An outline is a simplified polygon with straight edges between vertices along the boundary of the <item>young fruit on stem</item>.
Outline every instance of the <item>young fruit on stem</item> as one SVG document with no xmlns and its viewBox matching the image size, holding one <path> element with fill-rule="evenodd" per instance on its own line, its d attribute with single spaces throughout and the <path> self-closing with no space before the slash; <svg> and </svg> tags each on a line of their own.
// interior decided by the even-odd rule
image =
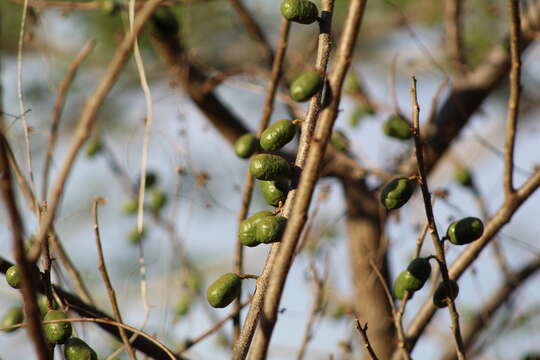
<svg viewBox="0 0 540 360">
<path fill-rule="evenodd" d="M 64 347 L 64 355 L 66 360 L 97 360 L 97 355 L 95 351 L 85 342 L 79 338 L 75 337 L 70 337 L 67 341 Z"/>
<path fill-rule="evenodd" d="M 387 210 L 397 209 L 401 207 L 409 200 L 412 195 L 414 191 L 414 182 L 408 178 L 402 177 L 400 178 L 396 178 L 387 183 L 381 191 L 380 200 Z"/>
<path fill-rule="evenodd" d="M 357 106 L 354 111 L 351 115 L 349 119 L 349 123 L 353 128 L 358 126 L 362 119 L 367 116 L 372 115 L 375 113 L 373 109 L 363 106 Z"/>
<path fill-rule="evenodd" d="M 255 226 L 255 238 L 259 243 L 263 243 L 267 244 L 277 242 L 279 242 L 284 231 L 286 226 L 287 220 L 285 217 L 279 216 L 269 216 L 261 219 Z"/>
<path fill-rule="evenodd" d="M 465 167 L 460 167 L 455 171 L 454 175 L 454 179 L 462 186 L 471 188 L 473 185 L 473 178 L 471 173 L 469 169 Z"/>
<path fill-rule="evenodd" d="M 314 22 L 318 19 L 318 11 L 317 7 L 313 2 L 306 0 L 284 0 L 281 4 L 280 9 L 282 16 L 288 20 L 302 24 L 310 24 Z"/>
<path fill-rule="evenodd" d="M 290 189 L 290 180 L 285 178 L 272 181 L 260 181 L 259 184 L 261 192 L 264 198 L 269 205 L 275 206 L 279 206 L 280 202 L 283 203 L 285 202 L 288 192 Z"/>
<path fill-rule="evenodd" d="M 175 306 L 175 313 L 178 317 L 182 317 L 188 314 L 189 310 L 190 310 L 192 301 L 192 296 L 189 294 L 185 294 L 185 293 L 180 296 Z"/>
<path fill-rule="evenodd" d="M 103 150 L 103 145 L 99 139 L 93 139 L 91 140 L 90 140 L 86 148 L 86 156 L 89 158 L 93 158 Z"/>
<path fill-rule="evenodd" d="M 249 170 L 252 176 L 259 180 L 277 180 L 281 178 L 285 178 L 289 176 L 291 171 L 291 168 L 288 161 L 284 158 L 278 155 L 268 154 L 259 154 L 251 157 L 249 164 Z"/>
<path fill-rule="evenodd" d="M 223 275 L 215 281 L 210 286 L 207 290 L 207 299 L 209 303 L 212 307 L 219 308 L 223 308 L 229 305 L 238 295 L 240 291 L 241 280 L 242 280 L 239 276 L 233 273 L 228 273 Z"/>
<path fill-rule="evenodd" d="M 336 130 L 331 133 L 333 134 L 332 135 L 330 141 L 331 146 L 337 151 L 339 152 L 348 153 L 350 150 L 350 141 L 342 130 Z"/>
<path fill-rule="evenodd" d="M 24 315 L 22 307 L 18 306 L 9 309 L 3 317 L 0 323 L 1 323 L 1 327 L 7 327 L 15 325 L 20 324 L 22 323 L 24 319 Z M 9 329 L 3 330 L 6 332 L 12 332 L 18 329 L 19 328 L 11 328 L 13 329 Z"/>
<path fill-rule="evenodd" d="M 13 265 L 6 271 L 5 276 L 7 282 L 11 287 L 16 289 L 20 289 L 21 285 L 21 281 L 20 274 L 16 265 Z"/>
<path fill-rule="evenodd" d="M 250 217 L 242 221 L 239 226 L 238 234 L 240 242 L 245 246 L 252 247 L 259 245 L 261 243 L 257 239 L 255 233 L 257 224 L 264 218 L 273 216 L 273 213 L 268 211 L 261 211 L 256 213 Z"/>
<path fill-rule="evenodd" d="M 248 158 L 259 150 L 259 142 L 254 134 L 249 133 L 243 135 L 237 139 L 234 145 L 235 154 L 241 158 Z"/>
<path fill-rule="evenodd" d="M 411 124 L 400 115 L 393 115 L 384 123 L 383 128 L 384 133 L 389 137 L 395 138 L 401 140 L 407 140 L 412 137 Z"/>
<path fill-rule="evenodd" d="M 433 302 L 436 307 L 441 308 L 448 306 L 449 297 L 453 299 L 452 300 L 456 299 L 459 293 L 459 287 L 456 281 L 450 279 L 449 281 L 450 289 L 449 293 L 445 283 L 441 282 L 437 288 L 433 296 Z"/>
<path fill-rule="evenodd" d="M 53 323 L 47 323 L 43 325 L 45 336 L 47 340 L 51 343 L 56 344 L 64 344 L 72 334 L 72 328 L 71 323 L 67 322 L 57 322 Z M 63 311 L 57 310 L 49 310 L 44 318 L 45 321 L 67 319 L 67 315 Z"/>
<path fill-rule="evenodd" d="M 446 236 L 450 242 L 456 245 L 465 245 L 470 243 L 478 239 L 482 236 L 484 228 L 482 221 L 480 219 L 473 217 L 467 217 L 460 220 L 454 222 L 449 225 Z"/>
<path fill-rule="evenodd" d="M 158 188 L 152 188 L 149 194 L 149 209 L 154 213 L 159 213 L 160 210 L 166 205 L 167 201 L 167 197 L 166 193 L 162 190 Z"/>
<path fill-rule="evenodd" d="M 269 126 L 267 129 L 265 129 L 261 135 L 260 144 L 261 148 L 266 151 L 276 151 L 280 149 L 288 143 L 293 139 L 296 133 L 297 129 L 297 125 L 291 120 L 286 119 L 282 119 Z"/>
<path fill-rule="evenodd" d="M 322 88 L 323 84 L 323 78 L 319 72 L 313 70 L 311 71 L 306 71 L 302 73 L 292 81 L 290 88 L 290 94 L 292 99 L 298 102 L 303 102 L 308 100 L 318 92 Z"/>
<path fill-rule="evenodd" d="M 399 275 L 394 284 L 394 294 L 396 298 L 402 300 L 405 294 L 405 291 L 409 291 L 411 299 L 415 291 L 421 289 L 431 274 L 431 267 L 428 258 L 415 258 L 408 266 L 406 270 Z"/>
</svg>

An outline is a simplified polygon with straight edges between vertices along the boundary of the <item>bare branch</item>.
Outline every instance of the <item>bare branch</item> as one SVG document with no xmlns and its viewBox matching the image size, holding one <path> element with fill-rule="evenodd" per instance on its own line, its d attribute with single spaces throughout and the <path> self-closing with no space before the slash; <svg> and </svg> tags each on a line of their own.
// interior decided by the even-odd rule
<svg viewBox="0 0 540 360">
<path fill-rule="evenodd" d="M 466 62 L 464 53 L 462 36 L 463 28 L 462 16 L 463 0 L 446 0 L 445 3 L 445 14 L 444 12 L 445 19 L 444 23 L 446 36 L 445 42 L 447 55 L 454 70 L 458 75 L 462 75 L 465 71 Z"/>
<path fill-rule="evenodd" d="M 365 348 L 367 351 L 370 359 L 373 360 L 378 360 L 378 358 L 373 349 L 371 346 L 367 333 L 368 328 L 368 324 L 366 323 L 363 327 L 360 323 L 358 319 L 356 319 L 356 327 L 362 338 L 364 340 Z"/>
</svg>

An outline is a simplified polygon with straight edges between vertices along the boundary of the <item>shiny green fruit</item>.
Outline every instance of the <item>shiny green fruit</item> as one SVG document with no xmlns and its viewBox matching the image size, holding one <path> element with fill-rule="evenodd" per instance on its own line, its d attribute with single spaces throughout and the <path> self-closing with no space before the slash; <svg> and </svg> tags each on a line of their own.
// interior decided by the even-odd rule
<svg viewBox="0 0 540 360">
<path fill-rule="evenodd" d="M 130 199 L 126 201 L 125 201 L 122 206 L 122 212 L 126 215 L 133 215 L 137 213 L 138 207 L 138 200 L 136 199 Z"/>
<path fill-rule="evenodd" d="M 158 188 L 152 188 L 149 194 L 149 208 L 151 212 L 157 213 L 166 205 L 167 201 L 167 197 L 166 193 L 162 190 Z"/>
<path fill-rule="evenodd" d="M 387 210 L 397 209 L 401 207 L 409 200 L 412 195 L 414 191 L 414 183 L 407 178 L 401 177 L 403 178 L 395 178 L 385 185 L 381 193 L 380 200 Z"/>
<path fill-rule="evenodd" d="M 323 79 L 321 75 L 316 71 L 305 71 L 298 76 L 291 84 L 290 89 L 290 94 L 292 99 L 298 102 L 303 102 L 308 100 L 318 92 L 322 88 L 323 84 Z"/>
<path fill-rule="evenodd" d="M 158 7 L 152 16 L 151 20 L 156 30 L 160 33 L 164 35 L 171 36 L 175 36 L 178 34 L 180 26 L 176 16 L 170 8 L 166 6 Z"/>
<path fill-rule="evenodd" d="M 286 226 L 287 220 L 285 217 L 279 216 L 269 216 L 261 219 L 255 226 L 255 239 L 260 243 L 270 243 L 279 242 L 284 231 Z"/>
<path fill-rule="evenodd" d="M 454 175 L 454 179 L 461 185 L 465 187 L 471 187 L 473 186 L 473 182 L 472 175 L 469 169 L 465 167 L 460 167 L 455 171 Z"/>
<path fill-rule="evenodd" d="M 431 266 L 429 260 L 426 258 L 416 258 L 408 265 L 407 270 L 412 276 L 420 280 L 424 284 L 430 276 L 431 272 Z"/>
<path fill-rule="evenodd" d="M 184 294 L 182 295 L 181 295 L 177 302 L 175 306 L 175 314 L 180 317 L 187 315 L 191 307 L 192 301 L 192 297 L 188 294 Z"/>
<path fill-rule="evenodd" d="M 22 323 L 24 319 L 24 315 L 22 307 L 18 306 L 17 307 L 13 307 L 9 309 L 3 317 L 1 321 L 1 327 L 7 327 L 15 325 L 20 324 Z M 18 329 L 19 328 L 14 328 L 10 329 L 4 330 L 6 332 L 12 332 Z"/>
<path fill-rule="evenodd" d="M 290 189 L 290 181 L 287 179 L 279 179 L 274 181 L 260 181 L 259 184 L 261 192 L 264 198 L 269 205 L 275 206 L 279 206 L 280 202 L 283 203 L 285 202 L 288 192 Z"/>
<path fill-rule="evenodd" d="M 67 322 L 57 322 L 53 323 L 47 323 L 43 325 L 45 336 L 47 340 L 51 343 L 56 344 L 64 344 L 72 334 L 72 328 L 71 323 Z M 57 310 L 49 310 L 44 318 L 45 321 L 67 319 L 67 315 L 63 311 Z"/>
<path fill-rule="evenodd" d="M 245 134 L 238 138 L 234 145 L 235 154 L 241 158 L 248 158 L 259 150 L 259 142 L 255 135 L 249 133 Z"/>
<path fill-rule="evenodd" d="M 64 347 L 64 353 L 66 360 L 97 360 L 97 355 L 95 351 L 86 343 L 82 340 L 76 337 L 70 337 L 67 341 Z"/>
<path fill-rule="evenodd" d="M 402 300 L 405 295 L 405 291 L 409 291 L 409 299 L 412 299 L 415 289 L 415 288 L 419 288 L 419 284 L 421 285 L 420 281 L 412 276 L 408 271 L 402 271 L 394 282 L 394 295 L 397 299 Z"/>
<path fill-rule="evenodd" d="M 449 293 L 446 285 L 442 282 L 440 283 L 433 296 L 433 302 L 435 306 L 439 308 L 443 308 L 447 306 L 448 299 L 451 298 L 454 300 L 456 299 L 459 293 L 459 287 L 456 281 L 449 279 L 450 291 Z"/>
<path fill-rule="evenodd" d="M 450 242 L 456 245 L 463 245 L 468 244 L 478 239 L 482 236 L 484 228 L 482 221 L 480 219 L 473 217 L 467 217 L 460 220 L 452 222 L 447 230 L 447 236 Z"/>
<path fill-rule="evenodd" d="M 402 117 L 398 115 L 393 115 L 384 123 L 383 128 L 384 133 L 389 137 L 391 137 L 402 140 L 406 140 L 411 138 L 412 136 L 411 126 L 409 122 Z"/>
<path fill-rule="evenodd" d="M 11 287 L 16 289 L 20 289 L 21 285 L 21 276 L 16 265 L 12 265 L 14 266 L 9 267 L 5 274 L 5 277 L 7 282 Z"/>
<path fill-rule="evenodd" d="M 251 157 L 249 164 L 249 170 L 252 176 L 259 180 L 276 180 L 290 176 L 291 168 L 288 161 L 284 158 L 278 155 L 268 154 L 259 154 Z"/>
<path fill-rule="evenodd" d="M 86 152 L 85 153 L 88 158 L 92 158 L 98 154 L 103 150 L 103 145 L 99 140 L 95 139 L 94 139 L 90 141 L 89 142 L 86 148 Z"/>
<path fill-rule="evenodd" d="M 256 239 L 255 234 L 256 226 L 263 218 L 273 216 L 273 213 L 268 211 L 261 211 L 256 213 L 250 217 L 242 221 L 239 226 L 238 234 L 241 244 L 245 246 L 252 247 L 259 245 L 261 243 Z"/>
<path fill-rule="evenodd" d="M 318 9 L 316 5 L 312 2 L 307 0 L 284 0 L 281 4 L 280 9 L 282 16 L 288 20 L 291 21 L 303 24 L 310 24 L 314 22 L 318 19 Z"/>
<path fill-rule="evenodd" d="M 38 305 L 40 312 L 43 318 L 46 315 L 49 310 L 47 306 L 47 298 L 45 295 L 41 295 L 38 299 Z M 53 298 L 52 305 L 52 309 L 55 310 L 59 308 L 58 303 Z"/>
<path fill-rule="evenodd" d="M 209 303 L 212 307 L 218 308 L 222 308 L 228 306 L 238 295 L 240 291 L 241 285 L 241 278 L 237 275 L 233 273 L 228 273 L 223 275 L 214 282 L 210 286 L 207 290 L 207 299 Z"/>
<path fill-rule="evenodd" d="M 283 119 L 276 122 L 267 128 L 261 135 L 260 144 L 262 149 L 266 151 L 276 151 L 280 149 L 288 143 L 293 139 L 296 133 L 297 129 L 297 125 L 290 120 L 286 119 Z"/>
<path fill-rule="evenodd" d="M 333 131 L 331 136 L 330 143 L 331 145 L 336 151 L 345 153 L 349 152 L 350 148 L 350 142 L 349 140 L 343 131 L 339 130 L 334 130 L 336 131 Z"/>
</svg>

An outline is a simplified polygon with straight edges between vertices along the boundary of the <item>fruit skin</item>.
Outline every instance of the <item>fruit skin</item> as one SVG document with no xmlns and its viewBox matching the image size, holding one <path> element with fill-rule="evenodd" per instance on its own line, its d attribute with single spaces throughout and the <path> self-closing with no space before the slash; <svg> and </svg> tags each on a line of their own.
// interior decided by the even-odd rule
<svg viewBox="0 0 540 360">
<path fill-rule="evenodd" d="M 278 155 L 268 154 L 259 154 L 254 156 L 250 159 L 249 166 L 249 171 L 256 179 L 261 180 L 276 180 L 280 178 L 288 177 L 291 171 L 291 168 L 287 160 L 282 157 Z"/>
<path fill-rule="evenodd" d="M 298 76 L 291 84 L 290 89 L 290 94 L 292 99 L 298 102 L 303 102 L 308 100 L 320 90 L 323 84 L 323 79 L 321 75 L 316 71 L 305 71 Z"/>
<path fill-rule="evenodd" d="M 439 308 L 443 308 L 447 306 L 447 302 L 445 301 L 449 296 L 446 286 L 443 281 L 441 282 L 435 292 L 433 296 L 433 302 L 435 306 Z M 455 300 L 459 293 L 459 287 L 456 281 L 450 279 L 449 281 L 451 293 L 450 294 L 452 299 Z"/>
<path fill-rule="evenodd" d="M 482 236 L 484 228 L 482 221 L 480 219 L 473 217 L 467 217 L 460 220 L 454 222 L 450 224 L 447 230 L 447 236 L 450 242 L 456 245 L 463 245 L 468 244 L 476 240 Z"/>
<path fill-rule="evenodd" d="M 400 178 L 396 178 L 387 183 L 384 187 L 381 193 L 380 200 L 387 210 L 397 209 L 401 207 L 409 200 L 412 195 L 414 191 L 414 182 L 406 178 L 402 177 Z"/>
<path fill-rule="evenodd" d="M 248 158 L 252 155 L 259 150 L 259 142 L 254 134 L 249 133 L 243 135 L 237 139 L 234 145 L 235 154 L 241 158 Z"/>
<path fill-rule="evenodd" d="M 20 274 L 16 265 L 13 265 L 6 271 L 5 276 L 7 282 L 11 287 L 16 289 L 20 289 L 21 285 L 21 281 Z"/>
<path fill-rule="evenodd" d="M 88 158 L 92 158 L 98 154 L 103 150 L 103 144 L 98 140 L 93 139 L 89 142 L 86 148 L 86 155 Z"/>
<path fill-rule="evenodd" d="M 389 137 L 391 137 L 402 140 L 406 140 L 411 138 L 412 134 L 409 122 L 402 117 L 398 115 L 393 115 L 384 123 L 383 128 L 384 133 Z"/>
<path fill-rule="evenodd" d="M 275 206 L 279 206 L 279 203 L 285 201 L 289 190 L 290 190 L 290 181 L 287 179 L 280 179 L 273 181 L 260 181 L 259 184 L 261 192 L 264 198 L 269 205 Z"/>
<path fill-rule="evenodd" d="M 126 201 L 125 201 L 123 205 L 122 206 L 122 212 L 126 215 L 133 215 L 137 213 L 138 207 L 138 200 L 136 199 L 130 199 Z"/>
<path fill-rule="evenodd" d="M 51 343 L 58 344 L 64 344 L 72 334 L 72 325 L 68 322 L 58 322 L 56 323 L 48 323 L 43 325 L 45 336 L 47 340 Z M 54 320 L 67 319 L 67 315 L 63 311 L 57 310 L 49 310 L 44 318 L 45 321 Z"/>
<path fill-rule="evenodd" d="M 412 276 L 420 280 L 424 284 L 430 276 L 431 272 L 431 266 L 427 258 L 416 258 L 408 265 L 407 270 Z"/>
<path fill-rule="evenodd" d="M 255 239 L 260 243 L 266 243 L 264 244 L 272 243 L 280 241 L 282 235 L 285 229 L 287 221 L 286 217 L 278 216 L 269 216 L 261 219 L 255 226 Z"/>
<path fill-rule="evenodd" d="M 157 213 L 166 205 L 167 201 L 167 197 L 166 193 L 162 190 L 158 188 L 154 188 L 150 190 L 149 199 L 149 208 L 152 212 Z"/>
<path fill-rule="evenodd" d="M 276 122 L 263 131 L 261 135 L 260 144 L 261 148 L 266 151 L 276 151 L 280 149 L 288 143 L 293 139 L 296 133 L 297 129 L 297 125 L 293 123 L 293 121 L 287 119 L 283 119 Z"/>
<path fill-rule="evenodd" d="M 414 291 L 415 291 L 421 288 L 423 284 L 418 279 L 411 275 L 411 273 L 407 271 L 402 271 L 399 275 L 395 281 L 394 286 L 394 296 L 398 299 L 403 300 L 405 293 L 405 291 L 409 291 L 410 295 L 409 294 L 409 299 L 413 298 Z"/>
<path fill-rule="evenodd" d="M 145 228 L 140 234 L 137 227 L 134 227 L 130 232 L 128 235 L 128 236 L 130 243 L 134 244 L 138 244 L 139 243 L 145 238 L 146 235 Z"/>
<path fill-rule="evenodd" d="M 184 294 L 182 295 L 181 295 L 177 302 L 175 306 L 175 313 L 176 315 L 181 317 L 186 315 L 189 311 L 191 307 L 192 299 L 192 297 L 188 294 Z"/>
<path fill-rule="evenodd" d="M 212 307 L 219 308 L 223 308 L 229 305 L 238 295 L 240 290 L 241 278 L 237 275 L 233 273 L 228 273 L 223 275 L 214 282 L 210 286 L 207 290 L 207 299 L 209 303 Z"/>
<path fill-rule="evenodd" d="M 47 298 L 45 295 L 41 295 L 38 300 L 38 306 L 42 317 L 44 317 L 48 311 L 47 304 Z M 55 310 L 59 308 L 58 304 L 54 298 L 52 304 L 52 309 L 56 309 Z"/>
<path fill-rule="evenodd" d="M 287 20 L 303 24 L 310 24 L 314 22 L 318 19 L 318 11 L 317 7 L 313 2 L 306 0 L 284 0 L 281 4 L 280 9 L 282 16 L 286 18 Z"/>
<path fill-rule="evenodd" d="M 89 345 L 79 338 L 75 337 L 70 337 L 67 341 L 64 348 L 64 353 L 66 360 L 97 360 L 97 354 Z"/>
<path fill-rule="evenodd" d="M 473 182 L 472 175 L 469 169 L 465 167 L 461 167 L 457 169 L 456 170 L 454 174 L 454 179 L 461 185 L 465 187 L 471 187 L 473 186 Z"/>
<path fill-rule="evenodd" d="M 3 317 L 0 323 L 1 323 L 1 327 L 6 327 L 22 323 L 24 319 L 24 314 L 22 308 L 23 307 L 17 306 L 9 309 Z M 19 328 L 13 328 L 11 329 L 3 330 L 6 332 L 13 332 Z"/>
<path fill-rule="evenodd" d="M 242 221 L 239 226 L 238 234 L 240 242 L 245 246 L 252 247 L 259 245 L 260 243 L 255 236 L 256 225 L 265 217 L 273 216 L 272 212 L 266 211 L 261 211 L 256 213 L 250 217 Z"/>
<path fill-rule="evenodd" d="M 358 106 L 351 115 L 349 119 L 349 123 L 353 128 L 358 126 L 361 120 L 365 117 L 374 114 L 374 110 L 371 108 L 362 106 Z"/>
</svg>

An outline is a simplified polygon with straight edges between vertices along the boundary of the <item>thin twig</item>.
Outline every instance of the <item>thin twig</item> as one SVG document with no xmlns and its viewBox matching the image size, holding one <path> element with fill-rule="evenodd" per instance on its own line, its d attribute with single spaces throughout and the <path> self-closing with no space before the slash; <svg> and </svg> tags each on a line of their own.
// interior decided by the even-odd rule
<svg viewBox="0 0 540 360">
<path fill-rule="evenodd" d="M 429 225 L 429 229 L 436 252 L 436 257 L 440 267 L 442 277 L 448 294 L 451 294 L 452 290 L 443 246 L 438 233 L 433 212 L 431 201 L 431 197 L 428 186 L 426 173 L 424 165 L 422 142 L 420 134 L 419 117 L 420 108 L 418 104 L 416 86 L 416 79 L 413 75 L 411 89 L 412 107 L 413 133 L 415 146 L 415 150 L 418 166 L 419 179 L 427 218 Z M 453 297 L 449 296 L 448 306 L 452 322 L 451 326 L 459 360 L 465 360 L 465 353 L 460 328 L 459 319 L 459 315 L 457 311 Z"/>
<path fill-rule="evenodd" d="M 463 0 L 446 0 L 445 2 L 444 23 L 446 35 L 446 53 L 455 72 L 459 75 L 463 74 L 466 66 L 462 35 L 463 31 L 462 12 Z"/>
<path fill-rule="evenodd" d="M 504 163 L 504 168 L 503 181 L 505 197 L 507 198 L 515 191 L 513 184 L 514 160 L 514 151 L 518 117 L 519 111 L 519 103 L 521 90 L 520 83 L 521 65 L 520 52 L 521 30 L 521 20 L 518 0 L 509 0 L 508 5 L 510 16 L 511 29 L 510 34 L 511 67 L 510 74 L 510 94 L 508 102 L 508 109 L 506 135 L 505 140 Z"/>
<path fill-rule="evenodd" d="M 89 40 L 83 47 L 69 66 L 68 70 L 65 77 L 58 86 L 57 95 L 53 109 L 52 119 L 47 147 L 43 169 L 41 195 L 45 198 L 47 194 L 49 173 L 51 163 L 58 136 L 59 123 L 68 91 L 78 70 L 82 63 L 88 56 L 95 46 L 96 42 L 95 40 Z"/>
<path fill-rule="evenodd" d="M 368 353 L 370 359 L 373 360 L 378 360 L 378 358 L 370 344 L 369 339 L 367 334 L 368 328 L 368 324 L 366 323 L 363 327 L 360 323 L 358 319 L 355 320 L 356 324 L 356 327 L 362 338 L 364 342 L 364 346 Z"/>
<path fill-rule="evenodd" d="M 98 269 L 101 275 L 103 281 L 106 286 L 114 317 L 117 322 L 123 323 L 119 307 L 117 301 L 114 288 L 112 285 L 110 278 L 108 274 L 106 265 L 103 254 L 100 235 L 98 217 L 98 204 L 106 202 L 101 198 L 96 198 L 93 203 L 93 225 L 99 262 L 98 263 Z M 137 359 L 134 351 L 130 344 L 123 328 L 119 327 L 120 336 L 124 344 L 131 359 Z"/>
</svg>

